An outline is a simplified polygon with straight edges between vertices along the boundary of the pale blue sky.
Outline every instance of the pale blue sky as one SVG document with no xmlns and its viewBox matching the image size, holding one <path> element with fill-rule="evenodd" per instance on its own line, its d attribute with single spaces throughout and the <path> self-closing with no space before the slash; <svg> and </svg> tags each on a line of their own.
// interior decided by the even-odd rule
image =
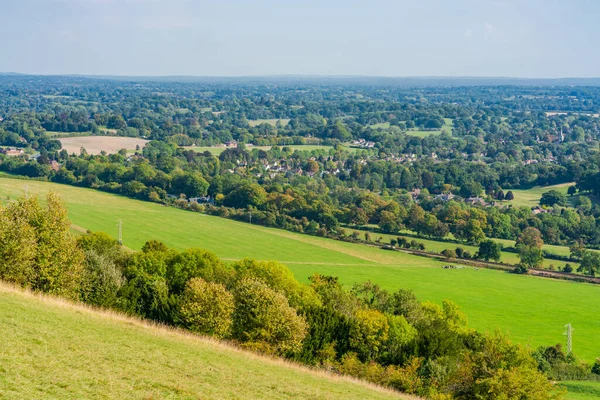
<svg viewBox="0 0 600 400">
<path fill-rule="evenodd" d="M 328 75 L 576 77 L 600 77 L 600 0 L 588 0 L 261 0 L 0 0 L 0 72 L 59 74 L 167 75 L 224 76 L 291 74 Z"/>
</svg>

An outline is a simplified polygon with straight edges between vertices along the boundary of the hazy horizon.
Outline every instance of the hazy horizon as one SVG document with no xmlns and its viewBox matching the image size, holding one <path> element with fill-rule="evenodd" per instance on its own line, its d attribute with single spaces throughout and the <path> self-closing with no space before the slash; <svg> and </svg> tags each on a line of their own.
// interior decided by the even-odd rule
<svg viewBox="0 0 600 400">
<path fill-rule="evenodd" d="M 2 4 L 3 23 L 0 27 L 0 71 L 40 75 L 124 76 L 139 77 L 334 77 L 431 78 L 510 78 L 515 79 L 594 78 L 600 76 L 600 55 L 594 49 L 600 38 L 595 16 L 600 13 L 600 3 L 590 0 L 577 0 L 567 3 L 557 0 L 457 0 L 453 2 L 436 1 L 374 0 L 368 4 L 357 0 L 297 1 L 260 0 L 252 3 L 239 0 L 215 2 L 207 0 L 4 0 Z"/>
</svg>

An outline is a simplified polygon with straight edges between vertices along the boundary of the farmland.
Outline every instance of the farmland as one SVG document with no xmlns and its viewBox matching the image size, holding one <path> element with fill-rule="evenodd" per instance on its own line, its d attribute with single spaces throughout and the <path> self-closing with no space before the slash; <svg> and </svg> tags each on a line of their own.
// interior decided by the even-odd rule
<svg viewBox="0 0 600 400">
<path fill-rule="evenodd" d="M 109 136 L 83 136 L 81 137 L 66 137 L 58 139 L 61 143 L 63 149 L 64 149 L 70 154 L 74 153 L 79 154 L 81 147 L 85 148 L 88 154 L 99 154 L 102 150 L 110 154 L 115 153 L 122 149 L 131 150 L 135 150 L 138 145 L 142 149 L 147 142 L 147 140 L 136 138 Z"/>
<path fill-rule="evenodd" d="M 287 264 L 300 280 L 305 280 L 315 272 L 339 276 L 343 283 L 350 284 L 371 279 L 390 291 L 400 288 L 412 288 L 420 299 L 438 302 L 448 298 L 459 304 L 468 316 L 472 327 L 482 330 L 502 329 L 509 332 L 514 339 L 534 347 L 564 342 L 563 325 L 571 322 L 576 329 L 574 341 L 575 353 L 587 360 L 592 360 L 598 356 L 597 344 L 591 339 L 600 336 L 600 328 L 595 309 L 600 288 L 589 284 L 556 281 L 528 276 L 517 276 L 497 271 L 466 268 L 451 270 L 442 269 L 443 262 L 396 252 L 387 252 L 375 248 L 252 225 L 129 199 L 92 190 L 41 182 L 0 178 L 0 199 L 13 198 L 23 194 L 25 184 L 29 194 L 42 195 L 52 190 L 61 194 L 67 205 L 72 222 L 82 228 L 116 234 L 117 219 L 123 220 L 124 244 L 138 250 L 147 239 L 158 239 L 175 248 L 201 247 L 212 251 L 224 259 L 233 260 L 247 257 L 280 261 Z"/>
<path fill-rule="evenodd" d="M 0 284 L 0 334 L 4 338 L 0 360 L 0 399 L 45 398 L 75 399 L 88 398 L 153 398 L 188 399 L 259 398 L 280 399 L 307 398 L 330 399 L 380 399 L 409 398 L 352 379 L 314 371 L 281 361 L 242 351 L 222 343 L 128 318 L 111 312 L 100 312 L 62 300 L 31 295 Z"/>
</svg>

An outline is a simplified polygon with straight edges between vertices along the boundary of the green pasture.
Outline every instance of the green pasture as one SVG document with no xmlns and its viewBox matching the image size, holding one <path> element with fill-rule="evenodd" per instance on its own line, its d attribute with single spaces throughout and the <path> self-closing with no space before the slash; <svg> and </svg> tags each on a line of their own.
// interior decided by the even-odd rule
<svg viewBox="0 0 600 400">
<path fill-rule="evenodd" d="M 464 268 L 453 270 L 442 269 L 443 262 L 398 252 L 387 251 L 364 245 L 348 243 L 244 223 L 135 200 L 94 190 L 43 182 L 20 180 L 0 177 L 0 199 L 14 198 L 23 194 L 26 186 L 29 195 L 42 195 L 52 190 L 59 193 L 65 201 L 73 224 L 94 231 L 102 231 L 117 236 L 117 220 L 122 220 L 124 245 L 138 250 L 148 239 L 158 239 L 175 248 L 203 247 L 228 261 L 247 257 L 265 260 L 278 260 L 288 265 L 300 280 L 305 280 L 315 272 L 339 276 L 342 282 L 349 284 L 370 279 L 390 290 L 405 288 L 413 289 L 421 300 L 440 301 L 444 299 L 452 300 L 460 305 L 469 318 L 471 326 L 480 330 L 500 329 L 509 332 L 515 340 L 536 347 L 564 342 L 563 330 L 564 324 L 571 323 L 575 327 L 574 347 L 575 353 L 589 361 L 600 355 L 600 323 L 597 310 L 600 288 L 594 285 L 515 275 L 486 269 Z"/>
<path fill-rule="evenodd" d="M 561 192 L 567 194 L 568 187 L 573 185 L 575 183 L 565 183 L 561 184 L 541 187 L 535 187 L 530 189 L 508 189 L 504 191 L 512 190 L 514 196 L 514 200 L 501 202 L 498 204 L 505 205 L 511 204 L 514 207 L 520 207 L 522 206 L 531 208 L 538 205 L 543 193 L 545 193 L 551 190 L 556 190 Z"/>
<path fill-rule="evenodd" d="M 567 381 L 559 383 L 569 391 L 565 397 L 566 400 L 585 400 L 600 399 L 600 382 L 596 381 Z"/>
</svg>

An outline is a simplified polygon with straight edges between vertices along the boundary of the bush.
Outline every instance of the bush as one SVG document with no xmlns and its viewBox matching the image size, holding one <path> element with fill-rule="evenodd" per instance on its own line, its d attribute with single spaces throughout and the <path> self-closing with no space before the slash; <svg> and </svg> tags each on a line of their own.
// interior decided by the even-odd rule
<svg viewBox="0 0 600 400">
<path fill-rule="evenodd" d="M 444 257 L 449 259 L 452 258 L 456 258 L 457 256 L 457 255 L 454 250 L 448 249 L 446 249 L 441 252 L 441 253 Z"/>
<path fill-rule="evenodd" d="M 235 309 L 233 315 L 233 324 L 232 329 L 233 337 L 237 339 L 251 347 L 260 349 L 265 352 L 282 354 L 290 352 L 294 353 L 300 349 L 307 330 L 307 325 L 303 317 L 298 316 L 295 309 L 290 306 L 284 295 L 271 289 L 264 283 L 255 279 L 248 278 L 238 282 L 235 292 Z"/>
<path fill-rule="evenodd" d="M 193 278 L 187 283 L 179 305 L 179 313 L 178 318 L 181 325 L 195 332 L 221 338 L 227 337 L 230 335 L 232 323 L 232 316 L 234 309 L 234 298 L 232 294 L 226 290 L 225 286 L 217 283 L 207 282 L 200 278 Z"/>
</svg>

